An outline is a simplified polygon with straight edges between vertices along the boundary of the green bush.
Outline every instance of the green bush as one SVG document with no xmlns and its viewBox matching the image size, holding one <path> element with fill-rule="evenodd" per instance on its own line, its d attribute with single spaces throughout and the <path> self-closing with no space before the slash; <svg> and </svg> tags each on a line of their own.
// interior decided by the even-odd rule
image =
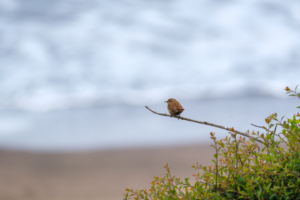
<svg viewBox="0 0 300 200">
<path fill-rule="evenodd" d="M 215 166 L 192 165 L 198 171 L 193 175 L 197 180 L 194 184 L 190 184 L 188 177 L 183 180 L 171 175 L 168 163 L 164 166 L 168 173 L 163 177 L 155 177 L 149 190 L 139 190 L 126 189 L 124 200 L 131 199 L 158 200 L 189 199 L 213 199 L 217 200 L 226 199 L 277 200 L 300 199 L 300 123 L 300 119 L 295 118 L 300 116 L 299 112 L 290 119 L 278 119 L 276 113 L 271 115 L 265 119 L 266 126 L 256 126 L 262 128 L 264 133 L 254 132 L 247 132 L 248 137 L 242 137 L 231 127 L 230 136 L 222 140 L 217 140 L 214 133 L 210 133 L 212 139 L 214 143 L 212 146 L 215 150 L 213 162 Z M 287 87 L 285 89 L 290 96 L 297 96 L 300 100 L 300 93 L 297 93 L 297 86 L 294 91 Z M 277 127 L 281 128 L 280 132 L 276 132 Z"/>
</svg>

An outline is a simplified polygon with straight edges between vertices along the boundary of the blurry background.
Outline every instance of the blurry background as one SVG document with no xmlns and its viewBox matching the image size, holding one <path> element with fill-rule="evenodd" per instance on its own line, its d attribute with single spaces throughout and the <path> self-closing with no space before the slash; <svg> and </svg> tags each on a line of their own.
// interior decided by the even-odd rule
<svg viewBox="0 0 300 200">
<path fill-rule="evenodd" d="M 81 189 L 70 187 L 70 191 L 61 189 L 54 178 L 52 185 L 42 178 L 50 173 L 52 178 L 58 176 L 73 167 L 75 174 L 82 174 L 94 168 L 96 175 L 103 164 L 112 159 L 115 164 L 107 164 L 105 169 L 115 169 L 111 166 L 125 163 L 125 155 L 135 155 L 132 159 L 142 165 L 129 161 L 126 169 L 134 169 L 139 165 L 141 170 L 145 170 L 148 162 L 163 172 L 162 166 L 169 158 L 177 159 L 176 153 L 196 151 L 195 148 L 203 148 L 209 146 L 209 131 L 215 132 L 218 138 L 224 137 L 228 132 L 210 127 L 154 115 L 144 108 L 145 104 L 159 112 L 167 113 L 165 100 L 172 98 L 179 100 L 185 109 L 182 116 L 214 123 L 244 131 L 251 129 L 257 130 L 250 123 L 261 125 L 265 117 L 274 112 L 289 117 L 297 111 L 294 107 L 299 106 L 299 100 L 285 96 L 283 89 L 287 86 L 293 88 L 300 82 L 300 2 L 296 0 L 283 1 L 277 0 L 204 0 L 142 1 L 66 0 L 62 1 L 30 0 L 0 0 L 0 143 L 2 163 L 7 163 L 7 168 L 1 165 L 5 187 L 11 179 L 11 188 L 16 188 L 16 171 L 37 176 L 31 184 L 20 185 L 22 198 L 37 199 L 59 199 L 59 191 L 65 191 L 65 195 Z M 71 199 L 99 199 L 99 186 L 95 190 L 82 192 L 86 196 L 74 195 Z M 3 189 L 0 198 L 9 199 L 20 199 L 14 190 Z M 38 193 L 34 183 L 45 188 L 58 187 L 47 195 L 47 191 Z M 139 181 L 129 183 L 125 181 L 119 188 L 134 187 L 144 185 Z M 191 156 L 191 160 L 183 164 L 189 167 L 199 160 Z M 64 178 L 65 185 L 78 181 L 72 179 Z M 147 177 L 142 179 L 147 188 L 151 179 Z M 153 164 L 156 159 L 148 159 L 161 156 L 161 162 Z M 157 173 L 146 168 L 151 177 Z M 39 176 L 35 169 L 43 170 Z M 105 182 L 101 174 L 98 181 Z M 108 193 L 105 199 L 111 199 Z M 145 153 L 136 155 L 138 151 Z M 51 170 L 44 173 L 45 168 Z M 97 177 L 94 173 L 90 178 Z M 124 159 L 117 161 L 116 157 Z M 76 171 L 77 167 L 83 171 Z M 77 163 L 87 164 L 82 166 Z"/>
</svg>

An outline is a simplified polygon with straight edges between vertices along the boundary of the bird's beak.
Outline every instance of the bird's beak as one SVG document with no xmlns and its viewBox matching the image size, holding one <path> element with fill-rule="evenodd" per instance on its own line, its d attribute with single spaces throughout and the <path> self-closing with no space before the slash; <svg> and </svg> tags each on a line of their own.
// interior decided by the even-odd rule
<svg viewBox="0 0 300 200">
<path fill-rule="evenodd" d="M 169 101 L 164 101 L 167 103 Z"/>
</svg>

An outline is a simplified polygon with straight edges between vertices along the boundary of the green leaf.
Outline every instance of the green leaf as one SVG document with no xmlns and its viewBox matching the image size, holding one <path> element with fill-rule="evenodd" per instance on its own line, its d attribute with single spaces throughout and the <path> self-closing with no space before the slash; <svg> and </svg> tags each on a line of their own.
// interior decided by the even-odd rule
<svg viewBox="0 0 300 200">
<path fill-rule="evenodd" d="M 288 96 L 297 96 L 295 94 L 291 94 Z"/>
<path fill-rule="evenodd" d="M 258 193 L 258 197 L 262 196 L 261 195 L 262 190 L 259 190 Z"/>
</svg>

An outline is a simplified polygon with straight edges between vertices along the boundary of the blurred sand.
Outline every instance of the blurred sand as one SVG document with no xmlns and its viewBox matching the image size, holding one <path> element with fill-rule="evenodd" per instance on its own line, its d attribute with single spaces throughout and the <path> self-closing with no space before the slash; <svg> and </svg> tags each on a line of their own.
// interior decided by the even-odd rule
<svg viewBox="0 0 300 200">
<path fill-rule="evenodd" d="M 122 199 L 126 188 L 139 189 L 150 188 L 150 183 L 154 176 L 163 176 L 166 172 L 163 167 L 165 163 L 169 163 L 172 175 L 183 178 L 190 177 L 193 182 L 192 174 L 196 171 L 190 167 L 198 162 L 207 165 L 212 163 L 213 153 L 213 149 L 208 144 L 195 145 L 179 147 L 171 147 L 152 149 L 133 149 L 102 151 L 65 153 L 47 153 L 23 152 L 0 150 L 0 200 L 60 200 L 118 200 Z"/>
</svg>

